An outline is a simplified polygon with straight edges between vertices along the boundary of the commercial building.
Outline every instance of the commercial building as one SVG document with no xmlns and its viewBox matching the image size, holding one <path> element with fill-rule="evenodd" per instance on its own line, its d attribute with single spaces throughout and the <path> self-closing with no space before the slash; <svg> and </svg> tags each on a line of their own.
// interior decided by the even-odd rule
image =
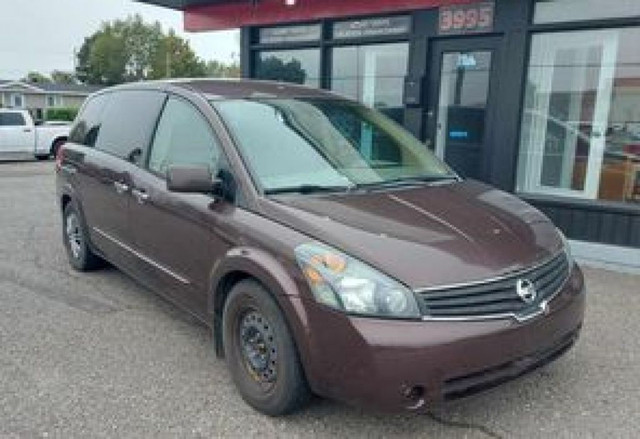
<svg viewBox="0 0 640 439">
<path fill-rule="evenodd" d="M 460 173 L 515 193 L 545 211 L 573 240 L 627 247 L 635 257 L 640 246 L 640 6 L 638 0 L 500 0 L 490 1 L 422 0 L 144 0 L 150 3 L 183 10 L 186 30 L 201 32 L 241 27 L 241 58 L 244 77 L 278 79 L 331 89 L 381 109 L 409 129 Z"/>
</svg>

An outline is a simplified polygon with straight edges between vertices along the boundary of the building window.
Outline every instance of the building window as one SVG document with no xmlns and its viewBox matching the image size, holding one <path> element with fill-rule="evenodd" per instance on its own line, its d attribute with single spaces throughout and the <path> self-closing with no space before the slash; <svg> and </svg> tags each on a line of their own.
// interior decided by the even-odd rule
<svg viewBox="0 0 640 439">
<path fill-rule="evenodd" d="M 11 107 L 16 108 L 24 108 L 24 95 L 15 93 L 11 95 L 10 99 Z"/>
<path fill-rule="evenodd" d="M 294 50 L 279 50 L 258 52 L 256 62 L 255 77 L 259 79 L 271 80 L 288 82 L 306 85 L 316 87 L 320 85 L 320 49 L 296 49 Z"/>
<path fill-rule="evenodd" d="M 62 100 L 62 96 L 58 95 L 48 95 L 47 98 L 47 106 L 51 108 L 56 107 L 62 107 L 63 105 Z"/>
<path fill-rule="evenodd" d="M 640 16 L 640 2 L 636 0 L 539 0 L 535 4 L 534 23 L 538 24 L 543 23 L 565 22 L 570 21 Z"/>
<path fill-rule="evenodd" d="M 352 98 L 379 109 L 398 121 L 402 121 L 404 79 L 407 73 L 409 47 L 409 43 L 390 43 L 386 44 L 338 47 L 333 49 L 332 71 L 331 78 L 331 89 L 336 92 Z"/>
<path fill-rule="evenodd" d="M 637 43 L 640 39 L 640 28 L 625 28 L 536 34 L 533 38 L 522 123 L 517 189 L 522 192 L 634 203 L 640 203 L 640 53 L 637 49 Z"/>
</svg>

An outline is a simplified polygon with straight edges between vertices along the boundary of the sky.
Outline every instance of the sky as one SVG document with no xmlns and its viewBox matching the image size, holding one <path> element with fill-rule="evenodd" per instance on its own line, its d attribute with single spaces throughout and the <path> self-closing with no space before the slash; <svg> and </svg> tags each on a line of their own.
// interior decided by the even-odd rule
<svg viewBox="0 0 640 439">
<path fill-rule="evenodd" d="M 187 39 L 196 53 L 205 60 L 216 60 L 228 62 L 239 57 L 239 31 L 225 31 L 198 33 L 190 33 L 184 32 L 181 12 L 127 0 L 0 0 L 0 79 L 20 79 L 30 71 L 36 71 L 47 74 L 54 70 L 74 71 L 74 51 L 80 48 L 85 38 L 97 30 L 102 22 L 122 18 L 139 13 L 145 22 L 159 21 L 165 30 L 173 28 L 177 34 Z"/>
</svg>

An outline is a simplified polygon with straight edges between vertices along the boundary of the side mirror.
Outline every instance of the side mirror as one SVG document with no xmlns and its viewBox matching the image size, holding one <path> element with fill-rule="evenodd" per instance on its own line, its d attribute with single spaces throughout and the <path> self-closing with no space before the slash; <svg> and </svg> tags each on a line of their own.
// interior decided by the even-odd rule
<svg viewBox="0 0 640 439">
<path fill-rule="evenodd" d="M 167 169 L 166 184 L 169 191 L 181 193 L 203 193 L 219 195 L 222 193 L 222 181 L 219 179 L 214 179 L 209 166 L 193 165 L 172 165 Z"/>
</svg>

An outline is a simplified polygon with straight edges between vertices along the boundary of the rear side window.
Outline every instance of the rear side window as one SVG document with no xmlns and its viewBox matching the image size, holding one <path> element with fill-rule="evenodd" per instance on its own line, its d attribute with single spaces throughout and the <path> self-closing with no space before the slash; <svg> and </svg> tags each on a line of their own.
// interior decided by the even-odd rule
<svg viewBox="0 0 640 439">
<path fill-rule="evenodd" d="M 4 112 L 0 114 L 0 126 L 23 126 L 27 124 L 24 118 L 23 114 L 16 112 Z"/>
<path fill-rule="evenodd" d="M 169 165 L 207 165 L 215 173 L 220 155 L 220 147 L 208 121 L 204 117 L 193 105 L 181 99 L 171 97 L 168 101 L 158 124 L 150 155 L 148 168 L 155 173 L 164 176 Z"/>
<path fill-rule="evenodd" d="M 90 147 L 94 147 L 101 128 L 101 118 L 111 96 L 111 94 L 103 94 L 90 98 L 83 107 L 81 112 L 77 117 L 76 121 L 70 132 L 69 141 L 75 143 L 84 145 Z"/>
<path fill-rule="evenodd" d="M 95 147 L 110 154 L 127 159 L 135 150 L 139 150 L 139 156 L 145 154 L 151 140 L 166 95 L 156 91 L 131 91 L 114 92 L 109 103 L 102 117 L 102 126 Z"/>
</svg>

